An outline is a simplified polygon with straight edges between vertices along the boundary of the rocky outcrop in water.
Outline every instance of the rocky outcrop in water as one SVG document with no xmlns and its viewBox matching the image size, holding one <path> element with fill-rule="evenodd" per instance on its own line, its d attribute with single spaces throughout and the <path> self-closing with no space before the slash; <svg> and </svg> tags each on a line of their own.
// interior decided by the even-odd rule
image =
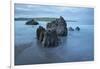
<svg viewBox="0 0 100 69">
<path fill-rule="evenodd" d="M 58 36 L 55 30 L 44 30 L 46 29 L 41 26 L 40 25 L 37 29 L 36 34 L 38 40 L 42 43 L 43 47 L 53 47 L 57 46 L 58 42 Z"/>
<path fill-rule="evenodd" d="M 28 21 L 27 20 L 26 25 L 37 25 L 40 24 L 33 19 Z"/>
<path fill-rule="evenodd" d="M 53 21 L 51 21 L 51 22 L 47 24 L 46 29 L 45 29 L 41 26 L 40 25 L 38 29 L 37 27 L 37 38 L 41 43 L 43 46 L 44 47 L 53 47 L 58 46 L 59 42 L 59 41 L 58 37 L 61 36 L 67 36 L 68 32 L 67 30 L 67 26 L 66 22 L 62 16 L 59 16 L 61 17 Z"/>
<path fill-rule="evenodd" d="M 80 31 L 80 28 L 77 26 L 75 29 L 75 30 Z"/>
<path fill-rule="evenodd" d="M 69 31 L 73 31 L 75 30 L 71 27 L 69 27 L 68 29 Z"/>
<path fill-rule="evenodd" d="M 44 47 L 54 47 L 58 45 L 58 36 L 55 30 L 48 30 L 45 32 L 45 36 L 42 43 Z"/>
<path fill-rule="evenodd" d="M 46 28 L 49 30 L 55 30 L 57 33 L 57 35 L 62 36 L 67 36 L 68 33 L 67 28 L 67 24 L 63 17 L 61 15 L 60 18 L 57 19 L 49 23 L 48 23 Z"/>
<path fill-rule="evenodd" d="M 44 28 L 41 26 L 40 25 L 37 29 L 36 33 L 37 39 L 41 42 L 42 42 L 45 36 L 44 37 L 45 32 L 45 28 Z"/>
</svg>

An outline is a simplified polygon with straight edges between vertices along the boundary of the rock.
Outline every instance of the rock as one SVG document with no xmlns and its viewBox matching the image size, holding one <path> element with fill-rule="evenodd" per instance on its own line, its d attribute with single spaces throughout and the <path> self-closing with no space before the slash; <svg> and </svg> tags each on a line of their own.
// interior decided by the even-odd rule
<svg viewBox="0 0 100 69">
<path fill-rule="evenodd" d="M 41 26 L 40 25 L 38 29 L 37 27 L 36 35 L 38 40 L 41 42 L 43 41 L 45 30 L 46 29 Z"/>
<path fill-rule="evenodd" d="M 38 27 L 36 32 L 37 34 L 36 35 L 38 40 L 40 41 L 44 48 L 45 47 L 54 47 L 58 45 L 58 36 L 55 30 L 44 30 L 46 29 L 41 26 L 39 26 L 39 29 Z"/>
<path fill-rule="evenodd" d="M 61 15 L 60 18 L 56 19 L 53 21 L 51 21 L 51 22 L 47 24 L 46 29 L 45 31 L 45 28 L 44 28 L 41 26 L 40 25 L 38 29 L 37 27 L 37 38 L 41 43 L 43 47 L 53 47 L 58 46 L 59 42 L 59 38 L 58 40 L 59 36 L 67 36 L 68 32 L 67 28 L 67 24 L 63 17 Z"/>
<path fill-rule="evenodd" d="M 80 31 L 80 28 L 77 26 L 75 29 L 75 30 Z"/>
<path fill-rule="evenodd" d="M 54 47 L 58 45 L 58 38 L 57 34 L 55 30 L 46 30 L 44 38 L 42 43 L 44 47 Z"/>
<path fill-rule="evenodd" d="M 69 31 L 73 31 L 75 30 L 71 27 L 69 27 Z"/>
<path fill-rule="evenodd" d="M 27 20 L 26 25 L 37 25 L 40 24 L 33 19 L 28 21 Z"/>
<path fill-rule="evenodd" d="M 63 17 L 61 15 L 60 18 L 57 19 L 47 24 L 46 28 L 49 30 L 55 30 L 57 33 L 57 35 L 62 36 L 67 36 L 68 33 L 67 28 L 67 24 Z"/>
</svg>

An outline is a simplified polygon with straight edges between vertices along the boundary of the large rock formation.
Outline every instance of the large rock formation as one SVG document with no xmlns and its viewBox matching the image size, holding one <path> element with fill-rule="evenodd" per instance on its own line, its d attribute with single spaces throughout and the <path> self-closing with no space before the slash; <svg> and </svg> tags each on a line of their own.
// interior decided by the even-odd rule
<svg viewBox="0 0 100 69">
<path fill-rule="evenodd" d="M 36 35 L 38 40 L 40 41 L 44 48 L 45 47 L 53 47 L 57 46 L 58 42 L 58 38 L 57 34 L 55 30 L 46 30 L 41 26 L 39 26 L 39 29 L 38 27 L 36 32 L 37 34 Z"/>
<path fill-rule="evenodd" d="M 67 36 L 68 31 L 67 30 L 67 26 L 66 22 L 63 17 L 59 16 L 61 17 L 47 24 L 46 30 L 41 26 L 40 25 L 38 29 L 37 27 L 37 38 L 41 43 L 43 46 L 44 47 L 53 47 L 58 46 L 59 42 L 59 41 L 58 37 L 61 36 Z"/>
<path fill-rule="evenodd" d="M 55 30 L 48 30 L 45 32 L 45 36 L 42 43 L 44 47 L 54 47 L 58 45 L 58 38 L 57 34 Z"/>
<path fill-rule="evenodd" d="M 28 21 L 27 20 L 26 25 L 37 25 L 40 24 L 33 19 Z"/>
<path fill-rule="evenodd" d="M 55 30 L 57 33 L 57 35 L 62 36 L 67 36 L 68 33 L 67 28 L 67 24 L 63 17 L 61 15 L 60 18 L 57 19 L 47 24 L 47 29 L 50 30 Z"/>
</svg>

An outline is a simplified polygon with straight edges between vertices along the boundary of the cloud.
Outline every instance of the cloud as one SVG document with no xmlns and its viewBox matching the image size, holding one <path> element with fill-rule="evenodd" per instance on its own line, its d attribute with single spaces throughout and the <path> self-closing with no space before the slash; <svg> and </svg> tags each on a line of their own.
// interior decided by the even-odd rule
<svg viewBox="0 0 100 69">
<path fill-rule="evenodd" d="M 64 16 L 66 18 L 78 19 L 83 17 L 84 18 L 89 18 L 87 17 L 91 16 L 90 19 L 92 17 L 94 12 L 92 8 L 81 8 L 77 7 L 79 8 L 75 7 L 68 7 L 62 6 L 64 7 L 58 6 L 50 6 L 46 5 L 48 6 L 44 5 L 39 5 L 25 4 L 15 4 L 15 16 L 25 17 L 23 16 L 27 17 L 25 16 L 32 17 L 53 17 Z"/>
</svg>

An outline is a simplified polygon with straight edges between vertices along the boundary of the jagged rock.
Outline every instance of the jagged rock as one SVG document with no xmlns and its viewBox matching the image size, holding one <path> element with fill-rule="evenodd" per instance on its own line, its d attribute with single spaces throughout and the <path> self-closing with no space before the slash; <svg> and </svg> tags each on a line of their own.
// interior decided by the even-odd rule
<svg viewBox="0 0 100 69">
<path fill-rule="evenodd" d="M 75 30 L 71 27 L 69 27 L 69 31 L 73 31 Z"/>
<path fill-rule="evenodd" d="M 58 45 L 58 36 L 55 30 L 46 30 L 44 38 L 42 43 L 44 47 L 54 47 Z"/>
<path fill-rule="evenodd" d="M 77 26 L 75 29 L 75 30 L 80 31 L 80 28 Z"/>
<path fill-rule="evenodd" d="M 39 28 L 37 28 L 37 39 L 42 43 L 43 47 L 53 47 L 58 46 L 59 42 L 59 41 L 58 37 L 61 36 L 67 36 L 68 33 L 67 26 L 66 22 L 62 16 L 59 16 L 61 17 L 53 21 L 51 21 L 51 22 L 47 24 L 46 29 L 45 31 L 45 28 L 41 27 L 43 26 L 39 26 Z"/>
<path fill-rule="evenodd" d="M 46 30 L 41 26 L 39 26 L 39 29 L 38 27 L 36 32 L 37 34 L 36 35 L 38 40 L 42 43 L 43 47 L 54 47 L 58 45 L 58 36 L 55 30 Z"/>
<path fill-rule="evenodd" d="M 27 20 L 26 25 L 37 25 L 40 24 L 33 19 L 28 21 Z"/>
<path fill-rule="evenodd" d="M 41 42 L 43 41 L 45 30 L 46 29 L 41 26 L 40 25 L 38 29 L 37 27 L 36 35 L 38 40 Z"/>
<path fill-rule="evenodd" d="M 57 35 L 62 36 L 67 36 L 68 33 L 67 28 L 67 24 L 63 17 L 61 15 L 60 18 L 57 19 L 47 24 L 46 28 L 49 30 L 55 30 L 57 33 Z"/>
</svg>

